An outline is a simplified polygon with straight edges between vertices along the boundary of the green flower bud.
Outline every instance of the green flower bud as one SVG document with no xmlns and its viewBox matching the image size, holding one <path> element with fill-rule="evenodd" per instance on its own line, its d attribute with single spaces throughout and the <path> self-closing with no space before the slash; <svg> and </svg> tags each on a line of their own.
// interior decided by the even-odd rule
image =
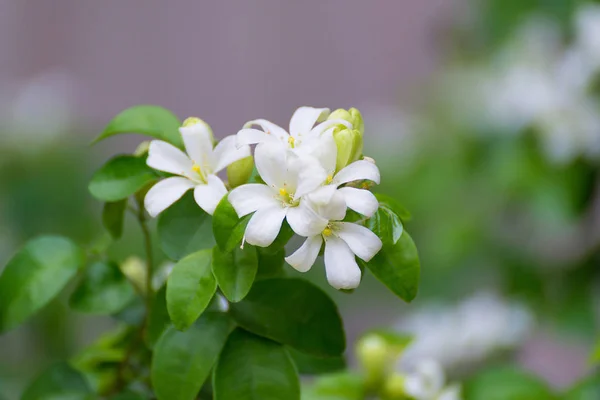
<svg viewBox="0 0 600 400">
<path fill-rule="evenodd" d="M 382 392 L 382 397 L 386 399 L 393 400 L 398 400 L 405 399 L 405 392 L 404 388 L 405 384 L 405 378 L 402 374 L 394 373 L 387 377 L 383 385 Z"/>
<path fill-rule="evenodd" d="M 359 110 L 355 108 L 350 108 L 349 111 L 350 117 L 349 121 L 353 124 L 353 129 L 360 131 L 361 138 L 364 133 L 364 122 L 361 114 Z"/>
<path fill-rule="evenodd" d="M 336 171 L 340 170 L 351 163 L 358 160 L 362 155 L 363 142 L 360 133 L 356 130 L 351 130 L 344 127 L 344 129 L 335 128 L 333 135 L 337 148 Z"/>
<path fill-rule="evenodd" d="M 237 161 L 231 164 L 227 168 L 227 173 L 229 184 L 232 188 L 242 185 L 248 182 L 252 174 L 254 166 L 253 158 L 252 156 L 248 156 Z"/>
<path fill-rule="evenodd" d="M 133 154 L 134 156 L 139 157 L 143 156 L 147 154 L 150 146 L 150 141 L 144 141 L 140 143 L 136 149 Z"/>
<path fill-rule="evenodd" d="M 363 368 L 366 374 L 366 382 L 368 386 L 377 386 L 384 380 L 393 360 L 391 359 L 388 345 L 384 338 L 376 334 L 368 334 L 358 341 L 357 346 L 357 357 Z"/>
</svg>

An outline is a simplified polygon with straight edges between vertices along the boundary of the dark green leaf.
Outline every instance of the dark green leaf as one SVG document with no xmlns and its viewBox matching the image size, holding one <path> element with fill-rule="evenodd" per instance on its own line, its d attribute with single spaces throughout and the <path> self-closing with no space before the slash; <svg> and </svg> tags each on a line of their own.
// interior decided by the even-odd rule
<svg viewBox="0 0 600 400">
<path fill-rule="evenodd" d="M 121 271 L 117 264 L 110 262 L 98 262 L 93 264 L 86 270 L 84 278 L 72 295 L 70 299 L 70 306 L 75 309 L 82 312 L 100 314 L 110 314 L 118 312 L 122 309 L 132 300 L 135 295 L 133 288 Z"/>
<path fill-rule="evenodd" d="M 45 236 L 33 240 L 26 244 L 9 262 L 0 276 L 0 333 L 8 330 L 18 325 L 45 305 L 59 293 L 77 272 L 83 262 L 84 257 L 82 252 L 76 245 L 66 238 L 54 236 Z"/>
<path fill-rule="evenodd" d="M 188 192 L 178 201 L 159 216 L 157 228 L 160 246 L 167 256 L 172 259 L 178 260 L 194 252 L 205 249 L 212 248 L 215 243 L 212 233 L 210 216 L 199 207 L 195 201 L 192 192 Z"/>
<path fill-rule="evenodd" d="M 157 175 L 151 168 L 147 166 L 145 158 L 126 155 L 121 155 L 111 159 L 95 173 L 89 185 L 89 192 L 96 198 L 102 201 L 113 202 L 126 199 L 157 179 Z"/>
<path fill-rule="evenodd" d="M 227 197 L 223 197 L 223 198 L 218 205 L 213 215 L 213 233 L 217 244 L 222 252 L 230 252 L 240 245 L 245 231 L 246 226 L 251 216 L 250 214 L 240 219 L 232 205 L 228 201 Z"/>
<path fill-rule="evenodd" d="M 180 122 L 178 118 L 170 111 L 158 106 L 152 105 L 139 105 L 124 110 L 111 120 L 102 133 L 93 141 L 96 143 L 104 139 L 115 135 L 127 133 L 135 133 L 147 135 L 170 143 L 178 147 L 183 148 L 183 143 L 182 138 L 179 132 Z"/>
<path fill-rule="evenodd" d="M 20 399 L 25 400 L 57 400 L 59 399 L 72 400 L 93 399 L 92 392 L 84 377 L 76 370 L 66 363 L 62 362 L 53 365 L 46 370 L 39 376 L 34 381 L 25 391 Z"/>
<path fill-rule="evenodd" d="M 478 374 L 469 381 L 464 384 L 464 400 L 552 400 L 556 398 L 545 383 L 538 378 L 526 372 L 514 368 L 507 367 L 488 370 Z"/>
<path fill-rule="evenodd" d="M 340 371 L 346 369 L 346 362 L 344 356 L 328 357 L 318 357 L 298 351 L 291 347 L 287 349 L 295 364 L 300 374 L 304 374 L 313 375 L 329 373 Z"/>
<path fill-rule="evenodd" d="M 170 317 L 167 310 L 166 293 L 166 284 L 154 295 L 151 311 L 148 317 L 148 325 L 146 331 L 145 340 L 148 347 L 152 349 L 163 333 L 170 325 Z"/>
<path fill-rule="evenodd" d="M 214 400 L 300 400 L 300 388 L 298 374 L 285 348 L 281 345 L 266 339 L 255 336 L 241 329 L 237 329 L 230 336 L 220 356 L 214 371 L 213 380 Z"/>
<path fill-rule="evenodd" d="M 230 313 L 242 327 L 249 331 L 295 348 L 303 352 L 319 356 L 337 356 L 342 354 L 345 348 L 345 338 L 341 319 L 336 306 L 333 302 L 323 291 L 305 280 L 276 278 L 255 282 L 250 292 L 242 302 L 230 304 Z"/>
<path fill-rule="evenodd" d="M 380 205 L 378 209 L 373 216 L 366 221 L 366 227 L 372 231 L 381 239 L 383 243 L 392 244 L 396 244 L 400 238 L 403 232 L 403 226 L 399 216 L 393 211 L 385 205 Z"/>
<path fill-rule="evenodd" d="M 365 264 L 374 275 L 395 294 L 404 300 L 408 302 L 412 301 L 417 295 L 420 277 L 420 264 L 417 250 L 415 245 L 408 233 L 404 232 L 396 244 L 384 244 L 382 249 L 370 262 L 366 263 L 359 260 L 359 263 Z"/>
<path fill-rule="evenodd" d="M 231 302 L 238 302 L 244 298 L 250 290 L 254 281 L 258 267 L 258 258 L 256 249 L 248 244 L 243 250 L 238 248 L 229 253 L 222 252 L 218 246 L 213 247 L 212 260 L 212 271 L 221 290 L 227 299 Z"/>
<path fill-rule="evenodd" d="M 209 374 L 211 369 L 223 347 L 232 328 L 232 323 L 224 314 L 214 313 L 206 313 L 187 332 L 181 332 L 171 327 L 164 334 L 156 344 L 152 361 L 151 372 L 151 377 L 154 389 L 159 400 L 194 400 L 196 396 Z"/>
<path fill-rule="evenodd" d="M 410 220 L 412 217 L 409 211 L 396 200 L 393 198 L 384 194 L 376 193 L 375 196 L 379 202 L 381 206 L 385 207 L 391 210 L 400 217 L 401 220 L 405 222 Z"/>
<path fill-rule="evenodd" d="M 199 317 L 209 304 L 216 291 L 217 284 L 211 270 L 211 250 L 203 250 L 192 254 L 179 261 L 174 267 L 168 279 L 166 296 L 167 302 L 167 307 L 171 320 L 177 329 L 181 330 L 185 330 L 190 327 L 195 320 Z"/>
<path fill-rule="evenodd" d="M 258 257 L 259 263 L 258 270 L 256 276 L 257 280 L 261 279 L 265 279 L 277 277 L 281 277 L 285 274 L 283 268 L 285 261 L 285 249 L 280 249 L 278 252 L 274 253 L 266 251 L 262 248 L 257 248 L 258 252 Z"/>
<path fill-rule="evenodd" d="M 110 234 L 113 239 L 119 239 L 122 235 L 124 222 L 125 212 L 127 205 L 127 198 L 119 201 L 113 202 L 108 202 L 104 204 L 102 216 L 102 223 L 105 228 Z"/>
</svg>

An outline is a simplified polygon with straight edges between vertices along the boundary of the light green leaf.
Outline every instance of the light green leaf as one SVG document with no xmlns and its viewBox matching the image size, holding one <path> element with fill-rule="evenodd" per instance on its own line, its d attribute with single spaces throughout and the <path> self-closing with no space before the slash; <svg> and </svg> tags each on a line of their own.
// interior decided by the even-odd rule
<svg viewBox="0 0 600 400">
<path fill-rule="evenodd" d="M 61 362 L 51 366 L 35 379 L 33 383 L 26 389 L 21 398 L 23 400 L 57 400 L 62 399 L 74 400 L 93 399 L 92 392 L 84 377 L 80 373 L 65 362 Z"/>
<path fill-rule="evenodd" d="M 84 257 L 82 252 L 76 245 L 66 238 L 55 236 L 44 236 L 30 241 L 10 260 L 0 276 L 0 333 L 15 327 L 40 309 L 56 296 L 74 276 L 83 263 Z"/>
<path fill-rule="evenodd" d="M 159 216 L 157 228 L 158 232 L 159 243 L 162 249 L 168 257 L 175 260 L 179 260 L 187 255 L 200 250 L 212 248 L 215 243 L 212 233 L 211 220 L 210 216 L 199 207 L 195 201 L 192 192 L 188 192 L 178 201 Z"/>
<path fill-rule="evenodd" d="M 113 202 L 106 202 L 104 205 L 102 215 L 102 222 L 104 227 L 109 233 L 114 240 L 118 239 L 122 236 L 125 214 L 126 209 L 127 205 L 127 198 L 119 201 Z"/>
<path fill-rule="evenodd" d="M 364 378 L 360 374 L 349 372 L 341 372 L 322 376 L 316 379 L 310 388 L 303 389 L 302 400 L 363 400 L 365 396 Z"/>
<path fill-rule="evenodd" d="M 179 261 L 174 267 L 168 279 L 166 296 L 167 302 L 167 307 L 171 320 L 177 329 L 181 330 L 185 330 L 189 328 L 195 320 L 199 317 L 209 304 L 216 291 L 217 285 L 211 269 L 211 250 L 203 250 L 192 254 Z"/>
<path fill-rule="evenodd" d="M 111 120 L 102 133 L 92 142 L 96 143 L 106 138 L 120 134 L 131 133 L 135 133 L 147 135 L 170 143 L 180 148 L 183 148 L 183 143 L 179 128 L 181 124 L 178 118 L 170 111 L 158 106 L 152 105 L 139 105 L 124 110 Z"/>
<path fill-rule="evenodd" d="M 553 400 L 557 397 L 552 393 L 547 384 L 529 373 L 510 367 L 503 367 L 489 370 L 479 373 L 470 380 L 466 382 L 463 388 L 463 396 L 465 400 Z"/>
<path fill-rule="evenodd" d="M 157 175 L 151 168 L 147 166 L 145 158 L 138 157 L 127 155 L 115 156 L 110 160 L 95 173 L 89 185 L 89 192 L 96 198 L 102 201 L 110 202 L 114 202 L 125 199 L 142 189 L 157 179 Z"/>
<path fill-rule="evenodd" d="M 372 231 L 381 239 L 383 243 L 392 244 L 396 244 L 400 238 L 403 232 L 403 226 L 399 216 L 392 210 L 386 206 L 381 204 L 373 216 L 366 221 L 366 227 Z"/>
<path fill-rule="evenodd" d="M 360 265 L 366 265 L 375 276 L 395 294 L 407 302 L 411 301 L 415 298 L 418 291 L 420 276 L 420 264 L 417 249 L 408 232 L 404 232 L 396 244 L 384 244 L 382 249 L 370 262 L 366 263 L 359 260 Z"/>
<path fill-rule="evenodd" d="M 240 219 L 225 195 L 218 205 L 213 215 L 213 233 L 217 244 L 222 252 L 230 252 L 239 246 L 243 238 L 246 226 L 251 216 L 250 214 Z"/>
<path fill-rule="evenodd" d="M 213 378 L 214 400 L 300 400 L 300 388 L 298 375 L 293 363 L 283 346 L 269 340 L 258 337 L 241 329 L 237 329 L 230 336 L 220 356 L 214 371 Z"/>
<path fill-rule="evenodd" d="M 178 331 L 172 327 L 167 330 L 156 344 L 151 367 L 151 377 L 153 386 L 159 400 L 194 400 L 200 390 L 224 345 L 232 328 L 232 323 L 224 314 L 216 313 L 206 313 L 190 329 L 185 332 Z"/>
<path fill-rule="evenodd" d="M 590 358 L 591 362 L 593 365 L 597 365 L 600 364 L 600 340 L 597 341 L 597 342 Z"/>
<path fill-rule="evenodd" d="M 230 313 L 241 327 L 253 333 L 293 347 L 303 352 L 319 356 L 338 356 L 342 354 L 345 348 L 345 338 L 341 318 L 333 301 L 320 289 L 308 282 L 300 279 L 290 279 L 275 278 L 255 282 L 250 292 L 242 302 L 230 304 Z"/>
<path fill-rule="evenodd" d="M 381 206 L 385 207 L 389 209 L 399 216 L 403 222 L 409 221 L 412 217 L 409 211 L 396 200 L 394 198 L 384 194 L 376 193 L 375 196 L 379 202 Z"/>
<path fill-rule="evenodd" d="M 121 271 L 117 264 L 110 262 L 98 262 L 93 264 L 85 271 L 85 275 L 83 280 L 71 296 L 70 301 L 70 306 L 74 309 L 82 312 L 98 314 L 110 314 L 118 312 L 126 306 L 131 301 L 135 295 L 133 288 Z"/>
<path fill-rule="evenodd" d="M 327 357 L 319 357 L 304 353 L 289 347 L 287 349 L 295 364 L 300 374 L 313 375 L 323 374 L 341 371 L 346 368 L 346 361 L 343 356 Z"/>
<path fill-rule="evenodd" d="M 257 251 L 253 246 L 247 245 L 243 250 L 238 248 L 229 253 L 222 252 L 218 246 L 213 247 L 212 260 L 212 271 L 221 290 L 227 299 L 231 302 L 238 302 L 244 298 L 250 290 L 254 281 L 258 267 L 258 260 Z"/>
</svg>

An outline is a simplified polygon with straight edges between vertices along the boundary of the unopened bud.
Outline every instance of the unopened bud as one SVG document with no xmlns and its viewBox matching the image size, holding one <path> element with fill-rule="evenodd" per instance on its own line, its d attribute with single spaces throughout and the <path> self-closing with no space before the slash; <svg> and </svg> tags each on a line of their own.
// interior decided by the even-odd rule
<svg viewBox="0 0 600 400">
<path fill-rule="evenodd" d="M 389 348 L 385 340 L 377 334 L 369 334 L 360 339 L 357 345 L 357 357 L 361 364 L 366 374 L 367 382 L 370 385 L 375 385 L 383 380 L 391 364 Z"/>
<path fill-rule="evenodd" d="M 253 157 L 249 156 L 234 162 L 227 167 L 227 173 L 229 184 L 232 188 L 242 185 L 248 182 L 252 174 L 254 166 Z"/>
<path fill-rule="evenodd" d="M 144 141 L 140 143 L 136 149 L 133 154 L 134 156 L 139 157 L 143 156 L 148 153 L 150 145 L 150 141 Z"/>
<path fill-rule="evenodd" d="M 362 154 L 362 138 L 357 130 L 351 130 L 344 127 L 344 129 L 335 129 L 333 135 L 337 147 L 336 170 L 337 172 L 346 166 L 359 159 Z"/>
<path fill-rule="evenodd" d="M 382 392 L 383 390 L 383 396 L 385 399 L 396 400 L 405 399 L 405 389 L 404 391 L 405 383 L 405 377 L 398 373 L 394 373 L 387 377 L 383 385 Z"/>
<path fill-rule="evenodd" d="M 211 127 L 206 122 L 199 118 L 195 117 L 189 117 L 184 120 L 180 129 L 186 131 L 188 130 L 199 129 L 206 133 L 210 138 L 212 143 L 215 144 L 214 136 Z"/>
<path fill-rule="evenodd" d="M 145 293 L 146 289 L 145 283 L 146 281 L 146 274 L 147 274 L 145 266 L 142 260 L 138 257 L 132 256 L 125 260 L 120 266 L 122 272 L 140 293 Z"/>
<path fill-rule="evenodd" d="M 361 138 L 364 133 L 364 122 L 361 114 L 359 110 L 355 108 L 350 108 L 349 110 L 339 109 L 336 110 L 329 115 L 328 120 L 341 119 L 347 121 L 351 124 L 353 129 L 358 131 L 361 136 Z"/>
</svg>

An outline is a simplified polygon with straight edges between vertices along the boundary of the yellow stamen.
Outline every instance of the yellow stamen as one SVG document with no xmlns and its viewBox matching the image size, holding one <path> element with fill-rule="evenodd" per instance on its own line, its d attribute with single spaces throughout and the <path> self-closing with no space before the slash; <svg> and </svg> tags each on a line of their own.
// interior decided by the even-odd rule
<svg viewBox="0 0 600 400">
<path fill-rule="evenodd" d="M 333 181 L 333 177 L 332 175 L 328 175 L 326 179 L 326 183 L 329 184 Z"/>
<path fill-rule="evenodd" d="M 288 138 L 288 142 L 292 148 L 294 147 L 295 141 L 294 137 L 291 136 Z"/>
<path fill-rule="evenodd" d="M 199 165 L 195 164 L 192 166 L 192 170 L 197 173 L 200 173 L 201 171 L 201 169 Z"/>
<path fill-rule="evenodd" d="M 325 236 L 331 236 L 332 234 L 332 230 L 328 227 L 324 229 L 322 233 Z"/>
<path fill-rule="evenodd" d="M 362 189 L 369 189 L 370 187 L 369 183 L 367 182 L 363 182 L 361 186 L 362 186 Z"/>
<path fill-rule="evenodd" d="M 192 126 L 198 124 L 202 122 L 202 120 L 196 117 L 190 117 L 184 120 L 182 125 L 183 127 L 187 127 Z"/>
<path fill-rule="evenodd" d="M 282 196 L 286 196 L 288 195 L 288 191 L 284 188 L 280 188 L 279 190 L 279 194 Z"/>
</svg>

